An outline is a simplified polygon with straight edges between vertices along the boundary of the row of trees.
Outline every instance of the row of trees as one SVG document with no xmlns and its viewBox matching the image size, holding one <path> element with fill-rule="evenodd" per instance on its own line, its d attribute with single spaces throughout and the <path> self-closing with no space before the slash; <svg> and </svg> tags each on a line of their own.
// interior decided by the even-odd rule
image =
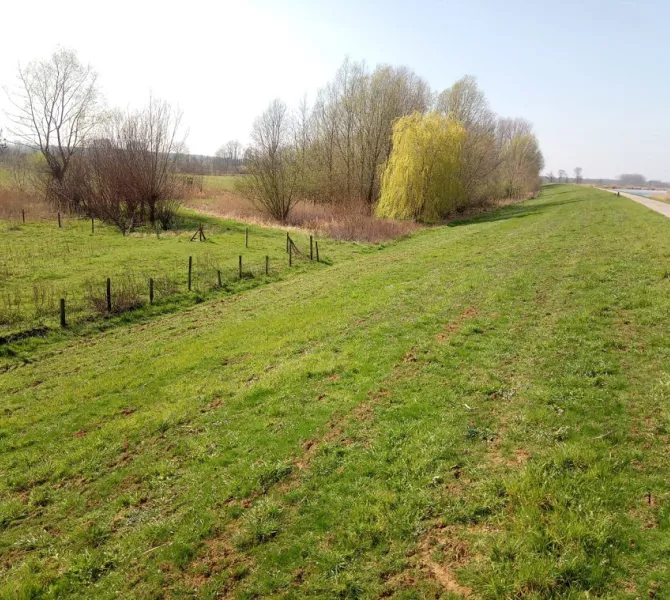
<svg viewBox="0 0 670 600">
<path fill-rule="evenodd" d="M 303 199 L 318 203 L 361 203 L 382 216 L 399 216 L 416 219 L 441 218 L 458 209 L 502 198 L 521 198 L 535 192 L 539 186 L 539 173 L 545 164 L 530 124 L 525 120 L 499 118 L 490 109 L 485 96 L 473 77 L 465 77 L 435 97 L 426 81 L 405 67 L 379 66 L 370 72 L 364 65 L 346 59 L 333 81 L 320 91 L 313 106 L 304 101 L 292 112 L 281 100 L 275 100 L 254 123 L 246 164 L 248 174 L 244 191 L 252 200 L 277 219 L 285 220 L 296 202 Z M 405 184 L 399 169 L 403 169 L 418 180 Z M 428 173 L 439 173 L 444 181 L 438 186 Z M 418 157 L 431 158 L 436 164 L 424 165 Z M 393 196 L 384 200 L 383 189 Z"/>
<path fill-rule="evenodd" d="M 97 76 L 90 66 L 82 64 L 74 52 L 60 49 L 47 60 L 31 63 L 18 71 L 18 89 L 9 95 L 15 110 L 9 115 L 14 136 L 28 147 L 38 149 L 43 159 L 36 181 L 48 201 L 60 210 L 68 210 L 114 223 L 124 234 L 140 223 L 147 222 L 167 229 L 172 224 L 183 193 L 183 178 L 179 176 L 179 157 L 184 155 L 184 141 L 179 137 L 181 113 L 166 103 L 152 98 L 144 109 L 130 112 L 105 109 L 97 85 Z M 24 154 L 17 150 L 11 158 L 16 164 L 15 173 L 22 174 L 27 163 Z"/>
<path fill-rule="evenodd" d="M 382 65 L 373 70 L 346 59 L 331 83 L 320 91 L 312 107 L 305 101 L 294 111 L 277 99 L 254 123 L 250 145 L 245 151 L 237 140 L 228 142 L 217 151 L 218 166 L 230 173 L 246 168 L 244 192 L 277 220 L 285 220 L 297 201 L 342 204 L 354 202 L 383 216 L 434 220 L 467 206 L 501 198 L 520 198 L 535 192 L 544 162 L 531 126 L 522 119 L 498 118 L 491 109 L 473 77 L 467 77 L 435 96 L 425 80 L 407 68 Z M 11 97 L 15 110 L 11 117 L 14 135 L 25 144 L 38 148 L 44 161 L 44 195 L 56 206 L 114 222 L 124 233 L 142 222 L 169 227 L 183 190 L 180 168 L 206 164 L 189 156 L 179 135 L 181 114 L 165 103 L 151 98 L 145 110 L 124 113 L 105 109 L 97 87 L 97 74 L 71 51 L 59 49 L 49 60 L 33 63 L 19 70 L 19 88 Z"/>
<path fill-rule="evenodd" d="M 557 176 L 554 175 L 553 171 L 551 171 L 545 176 L 547 181 L 550 183 L 556 182 L 561 183 L 569 183 L 570 179 L 566 170 L 560 169 Z M 576 167 L 574 170 L 574 182 L 578 184 L 583 183 L 583 169 L 580 167 Z"/>
</svg>

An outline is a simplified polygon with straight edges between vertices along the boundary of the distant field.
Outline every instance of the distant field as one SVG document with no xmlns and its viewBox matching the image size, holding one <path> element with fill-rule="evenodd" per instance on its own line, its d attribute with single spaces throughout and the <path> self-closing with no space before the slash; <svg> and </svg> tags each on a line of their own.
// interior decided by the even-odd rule
<svg viewBox="0 0 670 600">
<path fill-rule="evenodd" d="M 237 184 L 244 175 L 224 175 L 222 176 L 204 176 L 204 186 L 205 190 L 221 190 L 235 192 Z"/>
<path fill-rule="evenodd" d="M 0 221 L 0 336 L 44 323 L 53 325 L 57 318 L 59 298 L 66 298 L 69 312 L 73 318 L 92 313 L 91 298 L 105 293 L 107 276 L 112 279 L 114 288 L 133 286 L 139 288 L 144 301 L 148 292 L 148 278 L 153 277 L 157 283 L 156 293 L 186 292 L 188 257 L 193 256 L 192 289 L 201 292 L 210 291 L 217 283 L 217 270 L 221 270 L 224 284 L 231 290 L 250 287 L 264 280 L 265 256 L 269 256 L 272 276 L 285 276 L 288 272 L 288 260 L 285 250 L 285 231 L 249 226 L 249 248 L 245 248 L 245 226 L 237 222 L 205 217 L 186 212 L 181 230 L 161 234 L 158 240 L 154 233 L 140 232 L 123 237 L 117 229 L 98 222 L 92 235 L 90 221 L 63 215 L 63 228 L 59 230 L 55 216 L 52 221 L 25 223 Z M 321 240 L 321 259 L 336 262 L 352 256 L 364 247 L 341 242 Z M 293 271 L 313 267 L 304 260 L 309 250 L 308 235 L 292 232 L 292 236 L 303 255 L 295 258 Z M 201 222 L 205 224 L 206 242 L 191 242 L 190 238 Z M 238 282 L 238 256 L 243 255 L 244 274 L 255 274 L 254 278 Z"/>
<path fill-rule="evenodd" d="M 37 598 L 460 598 L 670 598 L 670 483 L 667 474 L 670 428 L 670 220 L 628 200 L 585 187 L 552 185 L 544 188 L 539 197 L 480 219 L 423 230 L 396 244 L 228 298 L 215 298 L 179 313 L 85 337 L 61 340 L 36 352 L 20 351 L 0 374 L 0 597 Z M 181 261 L 194 246 L 185 241 L 129 239 L 113 243 L 166 249 Z M 213 236 L 213 248 L 230 238 L 230 255 L 239 253 L 240 230 Z M 281 231 L 265 240 L 281 253 Z M 85 246 L 83 230 L 69 248 Z"/>
<path fill-rule="evenodd" d="M 9 187 L 11 184 L 11 171 L 8 169 L 0 166 L 0 187 Z"/>
<path fill-rule="evenodd" d="M 236 184 L 244 175 L 223 175 L 221 176 L 204 176 L 204 188 L 207 189 L 213 190 L 236 191 Z M 11 183 L 11 171 L 8 169 L 0 166 L 0 187 L 8 187 Z"/>
</svg>

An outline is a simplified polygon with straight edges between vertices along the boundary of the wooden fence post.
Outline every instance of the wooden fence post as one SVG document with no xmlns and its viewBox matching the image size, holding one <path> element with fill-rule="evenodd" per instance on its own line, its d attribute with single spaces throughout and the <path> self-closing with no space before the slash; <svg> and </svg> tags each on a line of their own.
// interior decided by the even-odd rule
<svg viewBox="0 0 670 600">
<path fill-rule="evenodd" d="M 239 258 L 239 279 L 242 279 L 242 268 L 243 270 L 242 263 L 242 255 L 240 255 Z"/>
<path fill-rule="evenodd" d="M 292 244 L 289 244 L 289 267 L 293 266 L 292 265 Z"/>
<path fill-rule="evenodd" d="M 266 276 L 269 275 L 269 257 L 270 256 L 266 255 L 265 260 L 265 272 Z"/>
<path fill-rule="evenodd" d="M 248 246 L 249 232 L 248 227 L 245 227 L 245 248 L 248 248 Z"/>
<path fill-rule="evenodd" d="M 26 210 L 22 209 L 22 221 L 24 225 L 25 223 L 25 211 Z"/>
<path fill-rule="evenodd" d="M 150 304 L 153 304 L 154 298 L 154 282 L 153 278 L 149 278 L 149 294 Z"/>
<path fill-rule="evenodd" d="M 94 217 L 91 217 L 91 233 L 93 234 L 95 230 L 94 221 Z"/>
<path fill-rule="evenodd" d="M 190 293 L 192 286 L 192 256 L 189 256 L 188 271 L 188 290 Z"/>
<path fill-rule="evenodd" d="M 111 285 L 111 279 L 107 278 L 106 286 L 107 304 L 107 309 L 111 314 L 112 308 Z"/>
<path fill-rule="evenodd" d="M 61 215 L 59 211 L 58 214 L 58 227 L 61 228 L 62 228 L 61 219 Z"/>
<path fill-rule="evenodd" d="M 319 248 L 318 241 L 316 241 L 316 258 L 317 262 L 320 262 L 319 257 Z"/>
<path fill-rule="evenodd" d="M 287 231 L 286 236 L 286 250 L 288 253 L 290 248 L 289 241 L 289 234 Z"/>
<path fill-rule="evenodd" d="M 222 286 L 221 271 L 219 270 L 217 270 L 217 279 L 218 287 L 221 288 Z"/>
<path fill-rule="evenodd" d="M 313 237 L 314 236 L 310 235 L 310 260 L 313 260 Z"/>
<path fill-rule="evenodd" d="M 65 299 L 61 297 L 60 302 L 60 325 L 61 329 L 66 327 L 65 306 Z"/>
</svg>

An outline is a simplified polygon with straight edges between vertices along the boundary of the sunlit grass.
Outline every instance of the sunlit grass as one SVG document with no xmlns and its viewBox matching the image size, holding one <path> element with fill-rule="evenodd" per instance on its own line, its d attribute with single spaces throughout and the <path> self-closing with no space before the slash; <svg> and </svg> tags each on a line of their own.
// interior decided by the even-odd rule
<svg viewBox="0 0 670 600">
<path fill-rule="evenodd" d="M 448 598 L 469 591 L 482 598 L 665 598 L 670 591 L 667 455 L 670 438 L 670 220 L 623 198 L 588 188 L 546 186 L 539 198 L 466 223 L 421 231 L 400 242 L 225 299 L 218 298 L 175 314 L 81 338 L 66 338 L 31 353 L 23 350 L 0 376 L 0 555 L 0 597 L 136 597 Z"/>
</svg>

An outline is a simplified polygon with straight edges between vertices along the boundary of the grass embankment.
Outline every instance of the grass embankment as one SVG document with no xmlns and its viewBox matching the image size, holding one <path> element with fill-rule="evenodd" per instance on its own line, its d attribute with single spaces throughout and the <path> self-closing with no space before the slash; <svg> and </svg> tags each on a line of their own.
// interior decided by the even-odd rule
<svg viewBox="0 0 670 600">
<path fill-rule="evenodd" d="M 136 290 L 145 303 L 148 299 L 148 278 L 155 278 L 158 305 L 154 310 L 164 310 L 166 303 L 182 305 L 192 303 L 194 296 L 174 297 L 187 291 L 188 257 L 193 256 L 192 290 L 202 295 L 212 291 L 218 284 L 217 270 L 222 272 L 222 283 L 227 292 L 236 292 L 265 282 L 265 256 L 269 256 L 270 279 L 286 276 L 289 271 L 285 231 L 249 226 L 249 247 L 245 249 L 245 226 L 237 222 L 207 217 L 185 211 L 180 230 L 162 233 L 159 238 L 152 232 L 137 232 L 124 237 L 116 228 L 96 222 L 93 234 L 90 221 L 64 216 L 60 230 L 56 220 L 31 222 L 10 221 L 0 221 L 0 336 L 43 324 L 58 325 L 58 301 L 66 297 L 69 319 L 73 322 L 94 312 L 90 297 L 105 297 L 107 276 L 112 280 L 112 296 Z M 320 240 L 320 258 L 328 262 L 341 260 L 371 248 L 341 242 Z M 317 266 L 306 259 L 309 254 L 309 236 L 303 233 L 292 232 L 292 237 L 302 254 L 294 258 L 292 274 Z M 189 241 L 201 222 L 208 240 L 201 242 Z M 239 255 L 243 256 L 243 279 L 239 280 Z"/>
<path fill-rule="evenodd" d="M 486 598 L 666 597 L 670 592 L 670 489 L 666 475 L 670 425 L 670 221 L 626 199 L 586 188 L 553 185 L 534 200 L 458 226 L 423 231 L 383 251 L 251 291 L 233 300 L 214 301 L 138 326 L 114 330 L 86 339 L 55 344 L 28 364 L 1 373 L 0 506 L 1 594 L 25 597 L 323 597 L 378 597 L 418 598 L 469 594 Z"/>
</svg>

